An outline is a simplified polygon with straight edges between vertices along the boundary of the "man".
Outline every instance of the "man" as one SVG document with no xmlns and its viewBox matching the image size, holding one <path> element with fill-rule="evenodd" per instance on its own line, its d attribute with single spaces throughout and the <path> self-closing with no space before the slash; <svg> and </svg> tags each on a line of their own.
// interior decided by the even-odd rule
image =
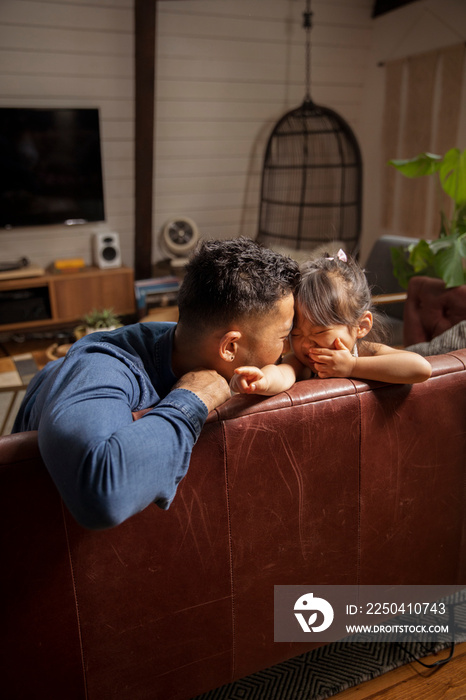
<svg viewBox="0 0 466 700">
<path fill-rule="evenodd" d="M 154 502 L 162 508 L 168 508 L 188 468 L 191 452 L 209 412 L 230 397 L 229 382 L 236 367 L 244 365 L 266 365 L 279 359 L 292 326 L 294 307 L 293 292 L 300 278 L 296 262 L 259 246 L 248 238 L 229 241 L 211 241 L 202 243 L 188 265 L 179 294 L 179 323 L 140 323 L 110 332 L 94 333 L 75 343 L 65 358 L 48 364 L 32 381 L 17 417 L 13 431 L 38 430 L 41 455 L 69 510 L 82 525 L 95 529 L 115 526 Z M 151 408 L 136 422 L 131 415 Z"/>
</svg>

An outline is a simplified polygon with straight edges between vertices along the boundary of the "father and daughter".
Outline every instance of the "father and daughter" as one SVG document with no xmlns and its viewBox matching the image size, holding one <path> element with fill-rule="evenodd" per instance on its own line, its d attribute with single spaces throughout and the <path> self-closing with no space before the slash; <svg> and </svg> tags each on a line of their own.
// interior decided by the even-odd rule
<svg viewBox="0 0 466 700">
<path fill-rule="evenodd" d="M 261 368 L 248 366 L 238 367 L 230 383 L 231 391 L 241 393 L 271 395 L 287 390 L 298 380 L 319 377 L 350 377 L 396 383 L 415 383 L 424 381 L 431 376 L 431 366 L 427 360 L 415 353 L 393 348 L 381 342 L 385 335 L 383 320 L 373 309 L 371 295 L 365 274 L 356 262 L 340 250 L 335 257 L 324 257 L 304 263 L 301 268 L 302 277 L 295 298 L 295 317 L 290 337 L 291 353 L 284 356 L 280 364 L 270 364 Z"/>
</svg>

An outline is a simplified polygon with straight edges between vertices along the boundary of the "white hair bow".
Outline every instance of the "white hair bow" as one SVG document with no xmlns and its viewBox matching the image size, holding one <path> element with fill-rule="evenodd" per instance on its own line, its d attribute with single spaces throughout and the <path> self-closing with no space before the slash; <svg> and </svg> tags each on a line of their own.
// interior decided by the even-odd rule
<svg viewBox="0 0 466 700">
<path fill-rule="evenodd" d="M 343 262 L 347 262 L 347 256 L 345 252 L 341 249 L 340 248 L 336 256 L 338 260 L 339 260 Z M 329 257 L 325 259 L 331 260 L 334 260 L 334 257 Z"/>
</svg>

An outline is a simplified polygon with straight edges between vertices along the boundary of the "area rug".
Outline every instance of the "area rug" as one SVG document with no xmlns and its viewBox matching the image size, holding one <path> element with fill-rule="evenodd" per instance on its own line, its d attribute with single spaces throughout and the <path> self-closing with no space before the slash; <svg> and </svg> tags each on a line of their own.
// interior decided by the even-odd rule
<svg viewBox="0 0 466 700">
<path fill-rule="evenodd" d="M 402 646 L 392 643 L 364 643 L 350 644 L 334 643 L 313 650 L 307 653 L 204 694 L 197 696 L 191 700 L 325 700 L 348 688 L 353 687 L 412 661 L 408 651 L 419 659 L 444 648 L 444 644 L 431 645 L 409 644 Z"/>
<path fill-rule="evenodd" d="M 336 642 L 312 650 L 298 657 L 293 658 L 282 663 L 196 697 L 191 700 L 325 700 L 347 689 L 368 681 L 416 659 L 422 659 L 441 650 L 451 646 L 450 641 L 439 641 L 434 643 L 408 642 L 399 643 L 391 642 Z M 460 603 L 457 609 L 455 644 L 466 641 L 466 590 L 453 596 L 455 603 Z"/>
<path fill-rule="evenodd" d="M 15 416 L 19 407 L 27 386 L 34 375 L 39 370 L 36 362 L 31 352 L 26 354 L 18 355 L 11 357 L 0 357 L 0 436 L 10 434 Z"/>
</svg>

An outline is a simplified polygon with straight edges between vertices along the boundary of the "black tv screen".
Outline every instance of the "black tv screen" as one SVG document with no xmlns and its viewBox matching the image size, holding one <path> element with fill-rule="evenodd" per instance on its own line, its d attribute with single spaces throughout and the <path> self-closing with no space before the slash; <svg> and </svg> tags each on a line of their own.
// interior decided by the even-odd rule
<svg viewBox="0 0 466 700">
<path fill-rule="evenodd" d="M 99 122 L 99 110 L 94 108 L 71 109 L 63 108 L 3 108 L 0 113 L 0 227 L 7 228 L 25 226 L 84 223 L 105 220 Z"/>
</svg>

